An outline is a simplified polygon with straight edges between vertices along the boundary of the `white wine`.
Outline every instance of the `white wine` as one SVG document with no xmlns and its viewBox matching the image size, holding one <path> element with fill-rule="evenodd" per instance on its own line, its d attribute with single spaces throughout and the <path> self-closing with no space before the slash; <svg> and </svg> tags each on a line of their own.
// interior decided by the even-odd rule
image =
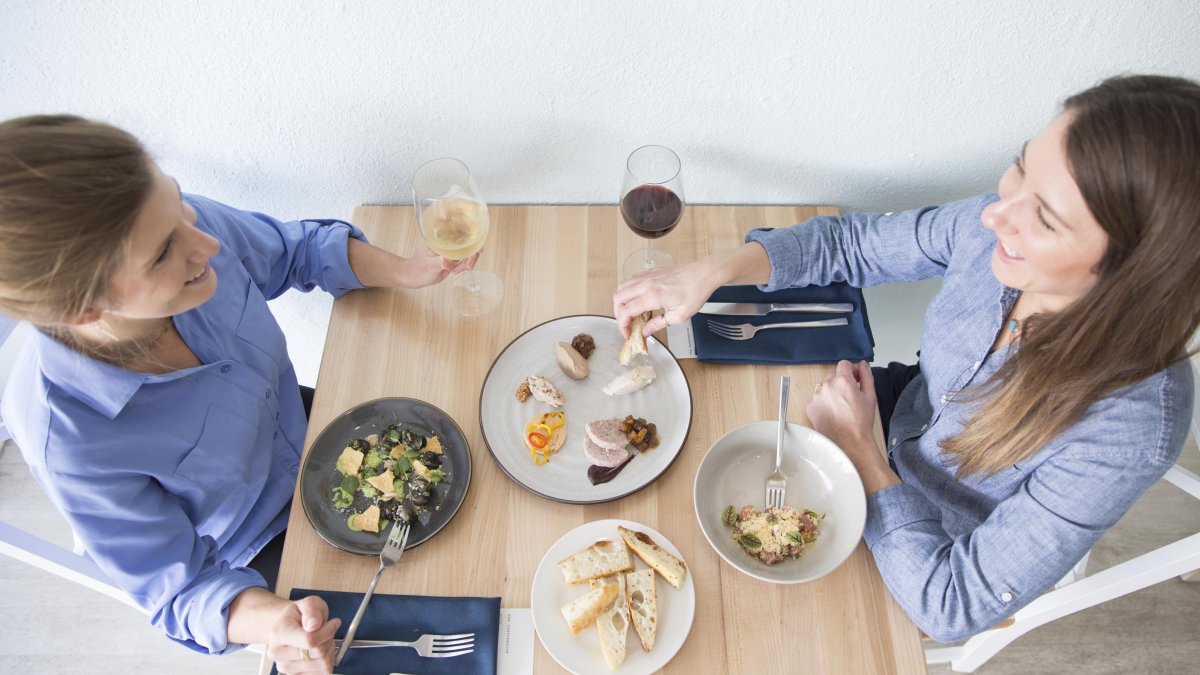
<svg viewBox="0 0 1200 675">
<path fill-rule="evenodd" d="M 427 243 L 434 252 L 449 260 L 462 260 L 470 257 L 480 250 L 487 236 L 489 228 L 489 219 L 487 207 L 478 201 L 462 197 L 436 201 L 422 211 L 421 226 Z"/>
</svg>

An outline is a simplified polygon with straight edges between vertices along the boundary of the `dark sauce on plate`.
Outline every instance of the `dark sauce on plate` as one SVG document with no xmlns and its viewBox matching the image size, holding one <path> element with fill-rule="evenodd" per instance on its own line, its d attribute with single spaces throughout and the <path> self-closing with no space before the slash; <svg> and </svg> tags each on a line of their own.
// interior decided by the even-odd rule
<svg viewBox="0 0 1200 675">
<path fill-rule="evenodd" d="M 638 453 L 630 453 L 627 459 L 620 464 L 614 467 L 603 467 L 595 465 L 589 466 L 587 473 L 588 478 L 592 485 L 597 485 L 606 483 L 612 480 Z"/>
</svg>

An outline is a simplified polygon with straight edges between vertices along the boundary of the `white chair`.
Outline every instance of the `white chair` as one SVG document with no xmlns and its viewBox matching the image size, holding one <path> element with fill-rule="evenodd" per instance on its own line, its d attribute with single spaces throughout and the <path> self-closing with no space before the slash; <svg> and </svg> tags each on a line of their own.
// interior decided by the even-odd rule
<svg viewBox="0 0 1200 675">
<path fill-rule="evenodd" d="M 1180 575 L 1190 576 L 1200 568 L 1200 532 L 1191 535 L 1090 576 L 1083 576 L 1087 555 L 1057 587 L 1029 604 L 1000 626 L 973 636 L 958 646 L 929 648 L 925 650 L 927 665 L 948 664 L 955 672 L 973 672 L 1010 643 L 1030 630 L 1061 617 Z M 1165 475 L 1163 479 L 1200 500 L 1200 477 L 1176 464 Z"/>
</svg>

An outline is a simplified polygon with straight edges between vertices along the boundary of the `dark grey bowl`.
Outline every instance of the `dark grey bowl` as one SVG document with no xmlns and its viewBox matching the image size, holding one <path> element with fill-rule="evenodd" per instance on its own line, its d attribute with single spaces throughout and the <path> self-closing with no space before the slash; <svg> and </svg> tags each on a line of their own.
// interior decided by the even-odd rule
<svg viewBox="0 0 1200 675">
<path fill-rule="evenodd" d="M 346 526 L 347 515 L 332 506 L 332 489 L 341 483 L 342 476 L 335 467 L 336 460 L 351 439 L 378 432 L 393 423 L 423 434 L 435 433 L 443 442 L 443 464 L 448 478 L 436 486 L 428 506 L 420 511 L 407 541 L 406 550 L 418 546 L 431 538 L 449 523 L 464 501 L 471 479 L 471 455 L 466 438 L 459 426 L 443 411 L 423 401 L 407 398 L 381 398 L 357 405 L 331 421 L 315 440 L 305 460 L 301 478 L 301 497 L 306 516 L 319 535 L 330 544 L 348 552 L 365 555 L 378 555 L 389 535 L 386 529 L 378 533 L 354 532 Z"/>
</svg>

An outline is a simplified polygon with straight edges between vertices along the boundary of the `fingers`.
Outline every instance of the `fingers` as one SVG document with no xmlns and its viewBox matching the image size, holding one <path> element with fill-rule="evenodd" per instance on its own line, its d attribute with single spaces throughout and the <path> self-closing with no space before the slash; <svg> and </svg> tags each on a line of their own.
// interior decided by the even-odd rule
<svg viewBox="0 0 1200 675">
<path fill-rule="evenodd" d="M 660 330 L 667 328 L 670 324 L 667 315 L 663 314 L 654 317 L 647 321 L 642 331 L 643 336 L 647 337 Z"/>
<path fill-rule="evenodd" d="M 296 601 L 295 606 L 300 614 L 301 620 L 301 624 L 305 631 L 314 631 L 321 627 L 325 623 L 328 616 L 328 607 L 324 600 L 317 596 L 308 596 Z"/>
</svg>

